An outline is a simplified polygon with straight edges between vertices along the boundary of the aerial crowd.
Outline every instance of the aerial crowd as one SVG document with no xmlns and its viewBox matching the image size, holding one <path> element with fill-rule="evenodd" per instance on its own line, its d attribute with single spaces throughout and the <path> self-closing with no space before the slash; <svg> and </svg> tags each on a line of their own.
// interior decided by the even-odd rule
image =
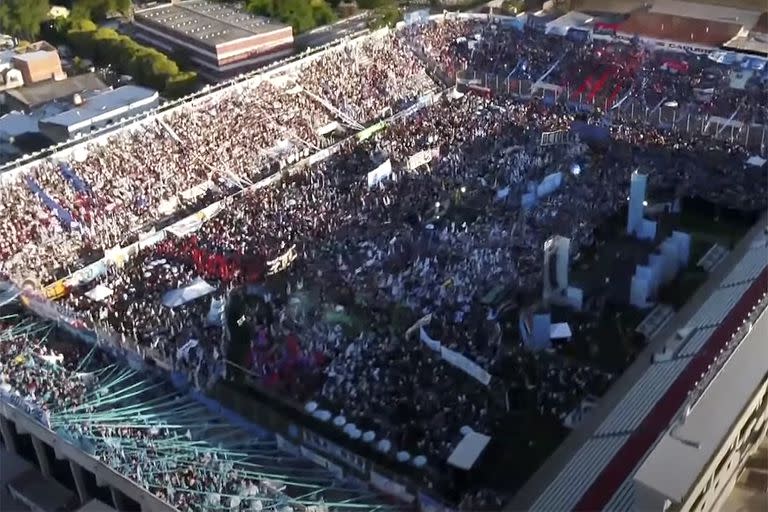
<svg viewBox="0 0 768 512">
<path fill-rule="evenodd" d="M 246 369 L 250 381 L 312 411 L 323 410 L 373 436 L 352 441 L 371 444 L 401 466 L 418 466 L 425 482 L 446 490 L 445 461 L 467 428 L 497 437 L 511 417 L 536 417 L 558 425 L 585 397 L 602 395 L 616 375 L 596 365 L 563 357 L 556 351 L 532 352 L 506 339 L 517 325 L 506 313 L 541 293 L 543 243 L 554 234 L 570 237 L 572 259 L 601 243 L 595 233 L 625 206 L 631 172 L 639 168 L 649 175 L 651 194 L 701 198 L 727 208 L 765 209 L 767 187 L 745 163 L 754 149 L 675 123 L 670 127 L 647 113 L 663 107 L 693 115 L 728 115 L 737 108 L 746 124 L 765 119 L 766 89 L 736 91 L 727 85 L 728 69 L 695 59 L 677 74 L 659 69 L 673 58 L 623 44 L 559 44 L 551 38 L 472 20 L 445 20 L 343 46 L 296 69 L 195 104 L 120 135 L 67 162 L 48 162 L 32 168 L 24 178 L 0 186 L 0 273 L 19 281 L 31 277 L 49 284 L 153 226 L 221 199 L 224 208 L 190 235 L 166 237 L 84 285 L 71 288 L 60 304 L 94 327 L 116 333 L 116 341 L 152 351 L 202 390 L 229 374 L 225 361 L 236 343 L 246 344 L 246 357 L 234 362 Z M 474 72 L 534 83 L 543 75 L 569 92 L 552 103 L 545 97 L 521 98 L 498 91 L 457 92 L 426 71 L 422 58 L 436 63 L 448 77 Z M 599 147 L 570 136 L 556 145 L 541 145 L 542 133 L 567 132 L 575 121 L 609 129 L 610 143 Z M 454 496 L 468 510 L 499 507 L 503 495 L 473 488 Z M 170 308 L 162 303 L 167 292 L 188 286 L 201 277 L 214 291 Z M 431 98 L 364 140 L 345 136 L 409 107 L 422 97 Z M 243 317 L 211 319 L 212 303 L 237 295 Z M 490 375 L 490 383 L 446 360 L 435 347 L 443 346 Z M 561 177 L 559 187 L 529 203 L 531 186 L 556 173 Z M 76 408 L 82 400 L 45 392 L 55 412 Z M 303 169 L 291 165 L 329 146 L 336 153 Z M 250 189 L 246 186 L 278 170 L 293 170 L 271 186 Z M 45 386 L 45 366 L 41 375 L 18 377 L 25 388 Z M 4 380 L 13 386 L 21 364 L 3 366 Z M 694 88 L 715 90 L 700 102 L 688 104 Z M 269 263 L 290 252 L 294 257 L 276 273 Z M 623 116 L 633 102 L 645 116 Z M 609 121 L 606 111 L 626 97 Z M 372 181 L 370 173 L 383 169 L 385 175 Z M 98 285 L 108 294 L 88 295 Z"/>
</svg>

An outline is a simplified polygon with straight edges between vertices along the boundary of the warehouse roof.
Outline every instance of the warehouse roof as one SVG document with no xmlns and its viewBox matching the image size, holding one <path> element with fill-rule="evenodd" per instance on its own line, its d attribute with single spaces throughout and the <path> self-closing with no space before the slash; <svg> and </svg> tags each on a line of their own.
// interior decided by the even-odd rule
<svg viewBox="0 0 768 512">
<path fill-rule="evenodd" d="M 636 11 L 620 27 L 621 31 L 627 33 L 649 38 L 670 40 L 685 43 L 719 46 L 728 41 L 738 34 L 743 27 L 740 23 L 720 21 L 711 21 L 668 14 L 663 14 L 645 11 Z"/>
<path fill-rule="evenodd" d="M 190 0 L 174 4 L 165 4 L 136 12 L 136 21 L 140 23 L 145 20 L 180 33 L 197 41 L 207 46 L 215 46 L 223 43 L 260 35 L 287 28 L 287 25 L 275 22 L 267 18 L 250 14 L 239 6 L 213 2 L 206 0 Z"/>
<path fill-rule="evenodd" d="M 67 78 L 63 80 L 57 81 L 50 80 L 6 91 L 5 94 L 13 98 L 23 104 L 28 108 L 35 108 L 51 101 L 87 91 L 95 91 L 105 89 L 106 85 L 99 78 L 95 73 L 88 73 Z"/>
<path fill-rule="evenodd" d="M 158 95 L 157 91 L 143 87 L 128 85 L 96 95 L 88 99 L 81 105 L 66 111 L 41 120 L 40 123 L 53 124 L 71 127 L 106 114 L 113 114 L 115 110 L 148 104 L 157 99 Z"/>
</svg>

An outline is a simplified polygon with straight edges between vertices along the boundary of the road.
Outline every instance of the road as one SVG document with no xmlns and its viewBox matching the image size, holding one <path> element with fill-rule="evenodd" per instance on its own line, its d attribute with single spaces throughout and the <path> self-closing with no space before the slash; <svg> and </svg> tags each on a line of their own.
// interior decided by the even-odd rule
<svg viewBox="0 0 768 512">
<path fill-rule="evenodd" d="M 331 25 L 323 26 L 298 36 L 294 38 L 295 44 L 297 51 L 303 51 L 309 48 L 321 46 L 340 38 L 348 36 L 367 29 L 368 16 L 365 12 L 339 21 Z"/>
</svg>

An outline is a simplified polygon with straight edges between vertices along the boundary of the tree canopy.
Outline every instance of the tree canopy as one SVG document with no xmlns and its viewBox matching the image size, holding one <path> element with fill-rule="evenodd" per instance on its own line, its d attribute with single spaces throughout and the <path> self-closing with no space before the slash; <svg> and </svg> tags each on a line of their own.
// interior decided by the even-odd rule
<svg viewBox="0 0 768 512">
<path fill-rule="evenodd" d="M 110 64 L 121 73 L 132 75 L 137 82 L 174 96 L 182 95 L 192 91 L 197 83 L 197 73 L 181 71 L 177 63 L 164 54 L 154 49 L 142 45 L 110 28 L 99 28 L 89 19 L 71 19 L 61 27 L 64 38 L 75 50 L 78 55 L 103 64 Z"/>
<path fill-rule="evenodd" d="M 32 40 L 36 38 L 40 32 L 41 28 L 41 24 L 45 21 L 50 10 L 50 5 L 48 0 L 0 0 L 0 33 L 6 33 L 18 38 Z"/>
<path fill-rule="evenodd" d="M 132 5 L 132 0 L 74 0 L 72 3 L 71 16 L 80 19 L 103 19 L 112 13 L 117 13 L 126 14 L 130 12 Z"/>
<path fill-rule="evenodd" d="M 292 26 L 295 33 L 305 32 L 317 26 L 327 24 L 335 21 L 336 15 L 332 7 L 324 0 L 247 0 L 246 9 L 251 13 L 276 19 Z"/>
</svg>

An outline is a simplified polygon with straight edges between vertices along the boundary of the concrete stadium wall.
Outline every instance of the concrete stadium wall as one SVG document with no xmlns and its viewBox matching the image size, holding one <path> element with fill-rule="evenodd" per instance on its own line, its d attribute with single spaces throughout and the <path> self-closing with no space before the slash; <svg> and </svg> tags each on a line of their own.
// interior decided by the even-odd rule
<svg viewBox="0 0 768 512">
<path fill-rule="evenodd" d="M 84 497 L 81 471 L 91 472 L 95 477 L 98 486 L 109 487 L 116 502 L 122 501 L 117 493 L 121 493 L 138 503 L 143 512 L 172 512 L 177 510 L 140 487 L 99 460 L 86 454 L 75 446 L 66 442 L 54 432 L 33 420 L 27 414 L 0 399 L 0 427 L 7 450 L 15 452 L 13 435 L 7 422 L 13 423 L 18 434 L 30 434 L 43 476 L 50 476 L 50 462 L 47 458 L 43 444 L 52 447 L 57 459 L 70 461 L 73 477 L 82 501 Z"/>
</svg>

